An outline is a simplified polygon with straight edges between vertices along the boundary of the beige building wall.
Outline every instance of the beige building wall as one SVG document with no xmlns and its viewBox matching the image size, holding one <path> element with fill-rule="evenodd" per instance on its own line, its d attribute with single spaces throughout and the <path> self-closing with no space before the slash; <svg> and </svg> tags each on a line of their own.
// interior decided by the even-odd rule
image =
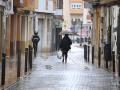
<svg viewBox="0 0 120 90">
<path fill-rule="evenodd" d="M 83 21 L 84 8 L 84 4 L 83 0 L 70 0 L 70 5 L 69 3 L 70 7 L 69 6 L 70 10 L 70 18 L 71 16 L 70 21 L 74 21 L 78 20 L 76 21 L 80 20 Z M 73 27 L 72 23 L 71 22 L 71 27 Z M 76 24 L 78 24 L 77 22 Z"/>
<path fill-rule="evenodd" d="M 70 13 L 73 14 L 83 14 L 83 9 L 84 11 L 83 7 L 85 7 L 83 5 L 83 0 L 70 0 Z M 81 6 L 83 8 L 77 9 L 75 9 L 71 8 L 71 3 L 79 3 L 83 6 Z"/>
<path fill-rule="evenodd" d="M 63 16 L 64 20 L 63 25 L 63 29 L 69 29 L 71 25 L 70 14 L 70 4 L 69 0 L 63 0 L 64 4 L 63 2 Z"/>
</svg>

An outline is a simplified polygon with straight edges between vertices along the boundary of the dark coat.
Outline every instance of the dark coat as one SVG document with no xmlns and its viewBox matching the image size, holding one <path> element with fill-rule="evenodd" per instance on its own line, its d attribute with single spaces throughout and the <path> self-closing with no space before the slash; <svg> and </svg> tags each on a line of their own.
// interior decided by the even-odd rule
<svg viewBox="0 0 120 90">
<path fill-rule="evenodd" d="M 71 45 L 72 43 L 71 39 L 67 36 L 65 36 L 61 41 L 60 45 L 60 49 L 63 51 L 69 51 L 70 48 L 71 50 Z"/>
<path fill-rule="evenodd" d="M 33 47 L 37 47 L 37 45 L 40 40 L 39 36 L 37 35 L 33 35 L 32 39 L 33 45 Z"/>
</svg>

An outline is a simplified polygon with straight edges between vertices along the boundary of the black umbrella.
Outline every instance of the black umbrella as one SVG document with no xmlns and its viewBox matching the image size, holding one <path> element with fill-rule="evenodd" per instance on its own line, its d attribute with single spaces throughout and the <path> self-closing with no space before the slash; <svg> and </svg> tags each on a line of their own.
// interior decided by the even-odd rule
<svg viewBox="0 0 120 90">
<path fill-rule="evenodd" d="M 62 30 L 59 34 L 59 35 L 63 35 L 67 34 L 72 35 L 79 35 L 75 32 L 73 32 L 69 30 Z"/>
</svg>

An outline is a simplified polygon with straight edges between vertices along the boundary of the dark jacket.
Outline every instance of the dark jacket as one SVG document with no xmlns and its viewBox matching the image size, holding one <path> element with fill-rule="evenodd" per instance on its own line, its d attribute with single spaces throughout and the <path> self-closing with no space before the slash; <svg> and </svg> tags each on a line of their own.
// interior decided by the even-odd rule
<svg viewBox="0 0 120 90">
<path fill-rule="evenodd" d="M 63 39 L 61 41 L 60 45 L 60 49 L 63 51 L 69 51 L 70 48 L 71 50 L 71 46 L 72 42 L 70 38 L 66 35 L 65 35 Z"/>
<path fill-rule="evenodd" d="M 33 44 L 33 48 L 34 46 L 35 48 L 40 40 L 39 36 L 37 35 L 33 35 L 32 40 Z"/>
</svg>

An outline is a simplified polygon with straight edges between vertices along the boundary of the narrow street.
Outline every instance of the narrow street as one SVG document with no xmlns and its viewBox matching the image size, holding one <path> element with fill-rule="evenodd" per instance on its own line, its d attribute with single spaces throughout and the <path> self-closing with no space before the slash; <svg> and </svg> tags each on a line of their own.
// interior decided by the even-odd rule
<svg viewBox="0 0 120 90">
<path fill-rule="evenodd" d="M 118 84 L 119 79 L 108 72 L 100 68 L 98 68 L 94 66 L 91 64 L 86 63 L 84 60 L 84 52 L 83 48 L 78 47 L 78 45 L 74 44 L 76 45 L 73 45 L 71 50 L 69 53 L 68 61 L 67 64 L 62 63 L 60 59 L 57 58 L 56 54 L 53 55 L 48 57 L 47 59 L 39 56 L 33 61 L 33 70 L 31 74 L 20 80 L 6 89 L 4 90 L 120 90 L 119 83 Z"/>
</svg>

